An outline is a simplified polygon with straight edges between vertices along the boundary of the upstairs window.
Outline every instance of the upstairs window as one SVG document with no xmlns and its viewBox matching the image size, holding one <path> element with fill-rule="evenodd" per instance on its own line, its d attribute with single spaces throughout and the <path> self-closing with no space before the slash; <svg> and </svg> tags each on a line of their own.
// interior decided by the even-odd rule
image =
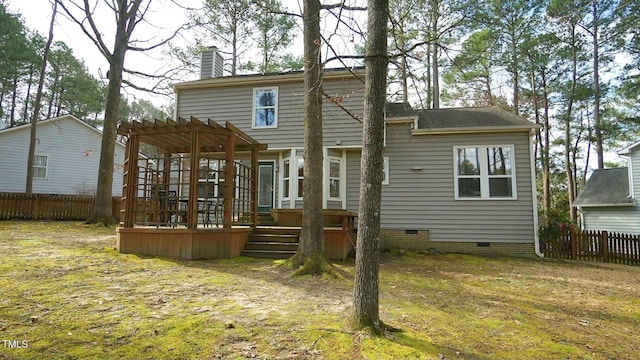
<svg viewBox="0 0 640 360">
<path fill-rule="evenodd" d="M 278 106 L 278 87 L 266 87 L 264 88 L 254 88 L 253 93 L 253 113 L 252 128 L 277 128 Z"/>
<path fill-rule="evenodd" d="M 33 168 L 33 178 L 40 179 L 47 179 L 48 157 L 47 155 L 35 155 L 34 157 Z"/>
<path fill-rule="evenodd" d="M 514 199 L 516 192 L 513 152 L 513 146 L 484 146 L 480 147 L 458 147 L 454 148 L 455 156 L 455 189 L 456 199 Z"/>
</svg>

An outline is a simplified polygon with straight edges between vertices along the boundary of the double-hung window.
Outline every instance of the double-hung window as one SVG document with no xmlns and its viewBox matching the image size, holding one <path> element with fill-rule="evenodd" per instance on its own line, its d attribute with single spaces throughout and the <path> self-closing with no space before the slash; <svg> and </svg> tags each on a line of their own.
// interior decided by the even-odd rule
<svg viewBox="0 0 640 360">
<path fill-rule="evenodd" d="M 253 93 L 253 113 L 252 128 L 273 128 L 277 127 L 278 119 L 278 87 L 265 87 L 263 88 L 254 88 Z"/>
<path fill-rule="evenodd" d="M 47 155 L 35 155 L 34 157 L 33 168 L 33 178 L 40 179 L 47 179 L 48 157 Z"/>
<path fill-rule="evenodd" d="M 298 156 L 297 161 L 297 195 L 298 199 L 303 198 L 303 194 L 304 172 L 304 158 Z"/>
<path fill-rule="evenodd" d="M 340 181 L 341 175 L 341 159 L 332 157 L 329 157 L 329 198 L 336 199 L 341 199 L 341 185 Z"/>
<path fill-rule="evenodd" d="M 212 199 L 217 197 L 218 193 L 217 185 L 218 181 L 218 160 L 201 159 L 199 164 L 198 189 L 198 198 L 203 199 Z"/>
<path fill-rule="evenodd" d="M 387 157 L 383 157 L 383 174 L 382 185 L 388 185 L 389 183 L 389 158 Z"/>
<path fill-rule="evenodd" d="M 513 146 L 472 146 L 468 147 L 454 147 L 455 163 L 455 199 L 515 199 L 516 191 Z"/>
<path fill-rule="evenodd" d="M 289 159 L 285 160 L 284 159 L 283 168 L 283 181 L 282 190 L 283 198 L 288 199 L 290 196 L 290 160 Z"/>
</svg>

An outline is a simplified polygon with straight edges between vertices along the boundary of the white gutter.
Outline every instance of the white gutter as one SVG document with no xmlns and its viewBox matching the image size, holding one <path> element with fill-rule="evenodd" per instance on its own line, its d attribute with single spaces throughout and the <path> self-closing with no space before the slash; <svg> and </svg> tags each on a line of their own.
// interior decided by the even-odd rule
<svg viewBox="0 0 640 360">
<path fill-rule="evenodd" d="M 534 140 L 534 131 L 532 128 L 531 132 L 531 136 L 529 137 L 530 149 L 530 162 L 532 187 L 532 194 L 534 229 L 534 246 L 535 252 L 537 256 L 543 258 L 544 256 L 540 249 L 539 229 L 539 225 L 537 201 L 538 201 L 537 194 L 535 167 Z"/>
<path fill-rule="evenodd" d="M 618 155 L 627 161 L 628 176 L 629 188 L 629 195 L 631 199 L 635 199 L 635 191 L 633 174 L 634 172 L 633 165 L 631 159 L 630 153 L 620 153 L 619 151 Z"/>
<path fill-rule="evenodd" d="M 477 127 L 469 127 L 429 129 L 415 129 L 411 131 L 411 135 L 415 136 L 418 135 L 441 135 L 454 133 L 457 134 L 471 133 L 475 134 L 488 133 L 506 133 L 527 131 L 531 131 L 535 130 L 535 127 L 527 125 L 519 125 L 515 126 L 499 126 Z"/>
</svg>

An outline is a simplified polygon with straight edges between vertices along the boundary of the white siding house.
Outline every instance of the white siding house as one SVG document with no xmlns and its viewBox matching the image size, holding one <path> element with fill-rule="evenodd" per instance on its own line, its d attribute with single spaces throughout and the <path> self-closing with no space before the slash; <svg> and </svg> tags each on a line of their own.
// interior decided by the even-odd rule
<svg viewBox="0 0 640 360">
<path fill-rule="evenodd" d="M 36 132 L 37 142 L 35 151 L 33 192 L 47 194 L 94 194 L 96 189 L 102 137 L 101 131 L 71 115 L 66 115 L 38 122 Z M 27 167 L 31 124 L 0 130 L 0 192 L 25 192 Z M 117 142 L 115 147 L 114 170 L 112 192 L 113 196 L 120 196 L 122 191 L 122 166 L 124 159 L 124 145 Z"/>
</svg>

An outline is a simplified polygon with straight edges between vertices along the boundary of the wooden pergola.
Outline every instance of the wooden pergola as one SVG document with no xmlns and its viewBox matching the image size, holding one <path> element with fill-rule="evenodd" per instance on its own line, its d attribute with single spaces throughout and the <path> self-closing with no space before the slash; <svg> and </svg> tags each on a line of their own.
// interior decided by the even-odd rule
<svg viewBox="0 0 640 360">
<path fill-rule="evenodd" d="M 193 117 L 189 119 L 183 118 L 151 121 L 145 120 L 119 124 L 118 134 L 126 138 L 126 158 L 124 163 L 123 202 L 123 211 L 122 222 L 124 228 L 133 228 L 137 221 L 136 214 L 140 212 L 135 209 L 141 206 L 138 199 L 141 193 L 141 182 L 147 181 L 145 175 L 141 176 L 139 163 L 145 158 L 139 154 L 141 142 L 158 148 L 163 169 L 158 171 L 160 184 L 170 184 L 172 158 L 178 155 L 182 161 L 189 162 L 188 182 L 180 185 L 187 194 L 183 199 L 187 208 L 183 210 L 187 229 L 196 229 L 198 225 L 199 200 L 198 185 L 201 157 L 205 154 L 219 154 L 225 166 L 219 177 L 224 177 L 226 183 L 219 196 L 222 200 L 222 228 L 231 228 L 233 219 L 233 206 L 236 194 L 235 188 L 236 170 L 236 152 L 250 153 L 251 163 L 249 168 L 250 196 L 250 210 L 244 215 L 250 215 L 249 221 L 255 228 L 257 209 L 257 183 L 258 151 L 267 149 L 267 145 L 258 142 L 229 122 L 223 126 L 210 119 L 205 122 Z M 167 194 L 169 185 L 165 185 L 163 194 Z"/>
</svg>

